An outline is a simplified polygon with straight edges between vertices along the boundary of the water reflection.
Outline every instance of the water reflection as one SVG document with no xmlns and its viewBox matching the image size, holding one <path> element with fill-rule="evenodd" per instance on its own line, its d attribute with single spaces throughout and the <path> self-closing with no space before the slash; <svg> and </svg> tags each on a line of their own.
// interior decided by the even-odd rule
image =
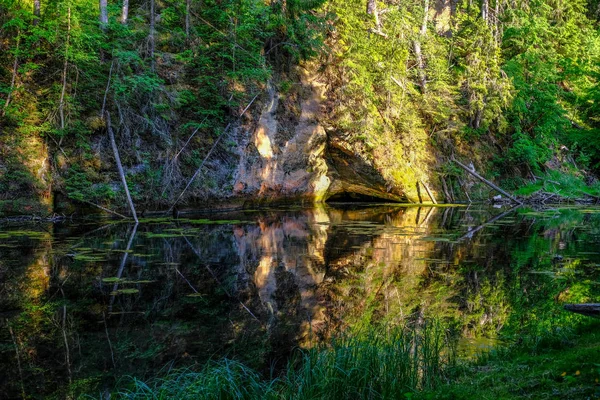
<svg viewBox="0 0 600 400">
<path fill-rule="evenodd" d="M 600 220 L 594 210 L 570 209 L 543 211 L 416 207 L 348 205 L 307 209 L 250 211 L 208 216 L 190 216 L 181 220 L 153 219 L 137 225 L 122 223 L 88 223 L 5 227 L 0 234 L 0 390 L 10 397 L 31 396 L 99 391 L 112 386 L 117 377 L 127 374 L 143 378 L 168 365 L 201 364 L 211 358 L 234 357 L 266 373 L 282 368 L 294 347 L 308 347 L 345 329 L 422 320 L 425 315 L 445 319 L 464 340 L 461 347 L 467 353 L 483 343 L 489 347 L 499 332 L 508 337 L 524 330 L 547 329 L 572 316 L 559 313 L 563 301 L 585 301 L 597 295 L 598 266 L 600 255 L 588 251 L 599 242 Z"/>
</svg>

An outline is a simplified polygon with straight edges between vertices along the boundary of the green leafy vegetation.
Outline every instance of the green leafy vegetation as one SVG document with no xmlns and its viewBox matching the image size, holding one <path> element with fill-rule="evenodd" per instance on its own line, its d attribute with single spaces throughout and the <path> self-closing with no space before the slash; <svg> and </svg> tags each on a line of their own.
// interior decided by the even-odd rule
<svg viewBox="0 0 600 400">
<path fill-rule="evenodd" d="M 241 168 L 240 151 L 246 152 L 249 166 L 257 161 L 249 136 L 260 118 L 258 112 L 275 90 L 281 100 L 275 116 L 279 124 L 276 141 L 287 142 L 302 113 L 301 101 L 307 97 L 303 70 L 324 86 L 319 122 L 330 132 L 329 145 L 355 155 L 377 171 L 367 180 L 380 179 L 411 202 L 420 200 L 415 183 L 426 182 L 439 194 L 443 189 L 448 201 L 467 192 L 480 199 L 488 196 L 448 162 L 453 155 L 471 161 L 489 177 L 502 179 L 513 188 L 536 181 L 534 177 L 563 171 L 567 161 L 588 186 L 599 169 L 598 117 L 600 45 L 596 7 L 593 0 L 552 0 L 528 1 L 481 0 L 439 4 L 429 0 L 387 1 L 363 0 L 312 0 L 276 1 L 238 0 L 210 1 L 134 0 L 125 13 L 123 3 L 101 6 L 88 0 L 35 1 L 1 0 L 0 5 L 0 184 L 1 200 L 35 199 L 49 210 L 65 203 L 52 201 L 54 196 L 73 203 L 85 202 L 114 209 L 125 209 L 126 197 L 115 167 L 115 157 L 106 136 L 109 126 L 114 130 L 132 200 L 140 210 L 170 207 L 180 194 L 194 205 L 207 199 L 230 200 Z"/>
</svg>

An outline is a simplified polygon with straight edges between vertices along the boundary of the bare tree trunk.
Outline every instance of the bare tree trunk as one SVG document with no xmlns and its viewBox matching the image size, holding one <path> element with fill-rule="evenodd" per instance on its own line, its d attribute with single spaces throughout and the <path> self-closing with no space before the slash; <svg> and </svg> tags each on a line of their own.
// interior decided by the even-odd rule
<svg viewBox="0 0 600 400">
<path fill-rule="evenodd" d="M 186 38 L 188 38 L 190 33 L 190 20 L 191 4 L 191 0 L 186 0 L 186 5 L 185 24 L 185 30 Z"/>
<path fill-rule="evenodd" d="M 422 53 L 421 45 L 421 41 L 425 38 L 427 32 L 427 28 L 429 9 L 429 0 L 425 0 L 424 7 L 424 15 L 423 20 L 419 34 L 419 38 L 415 40 L 413 44 L 415 55 L 417 61 L 417 65 L 419 77 L 419 85 L 421 89 L 422 94 L 425 94 L 426 90 L 426 81 L 425 65 Z"/>
<path fill-rule="evenodd" d="M 65 128 L 65 119 L 64 110 L 65 96 L 67 81 L 68 59 L 69 45 L 70 41 L 71 21 L 71 10 L 69 6 L 68 11 L 68 17 L 67 21 L 68 25 L 65 49 L 64 61 L 62 77 L 62 87 L 59 104 L 60 128 L 63 129 Z"/>
<path fill-rule="evenodd" d="M 500 0 L 495 0 L 494 22 L 495 30 L 495 39 L 498 44 L 500 44 L 502 34 L 500 24 Z"/>
<path fill-rule="evenodd" d="M 10 103 L 12 97 L 12 93 L 14 89 L 16 83 L 16 79 L 18 70 L 18 58 L 20 42 L 20 30 L 17 34 L 17 39 L 15 51 L 15 56 L 13 64 L 12 73 L 11 83 L 9 91 L 4 105 L 2 111 L 1 116 L 4 117 L 6 112 L 6 110 Z"/>
<path fill-rule="evenodd" d="M 489 9 L 489 4 L 488 0 L 482 0 L 481 9 L 481 17 L 483 20 L 487 22 L 488 21 Z"/>
<path fill-rule="evenodd" d="M 107 129 L 109 136 L 115 159 L 119 173 L 120 177 L 122 181 L 128 202 L 134 219 L 137 224 L 139 222 L 137 216 L 134 205 L 128 187 L 124 171 L 122 165 L 112 128 L 110 115 L 107 110 L 105 117 L 107 125 Z"/>
<path fill-rule="evenodd" d="M 36 26 L 39 24 L 39 20 L 41 15 L 41 7 L 40 0 L 34 0 L 33 5 L 33 15 L 34 13 L 33 25 Z"/>
<path fill-rule="evenodd" d="M 107 0 L 99 0 L 99 4 L 100 16 L 99 14 L 100 25 L 103 30 L 105 30 L 108 24 Z"/>
<path fill-rule="evenodd" d="M 443 190 L 446 197 L 446 201 L 447 203 L 451 203 L 454 202 L 453 196 L 451 196 L 448 190 L 448 186 L 444 177 L 443 176 L 439 179 L 441 179 L 442 185 Z"/>
<path fill-rule="evenodd" d="M 122 9 L 121 23 L 123 24 L 127 24 L 128 20 L 129 4 L 129 0 L 123 0 Z"/>
<path fill-rule="evenodd" d="M 151 67 L 154 71 L 155 61 L 154 63 L 155 41 L 155 0 L 150 0 L 150 16 L 149 39 L 149 54 L 151 62 Z"/>
</svg>

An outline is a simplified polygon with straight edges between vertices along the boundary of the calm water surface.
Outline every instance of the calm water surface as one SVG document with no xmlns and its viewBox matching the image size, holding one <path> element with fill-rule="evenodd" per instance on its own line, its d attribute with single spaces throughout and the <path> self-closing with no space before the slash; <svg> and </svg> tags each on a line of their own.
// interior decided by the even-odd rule
<svg viewBox="0 0 600 400">
<path fill-rule="evenodd" d="M 459 339 L 459 351 L 466 356 L 494 345 L 497 339 L 518 340 L 519 335 L 564 328 L 577 323 L 579 317 L 562 311 L 562 303 L 600 301 L 600 208 L 564 208 L 539 211 L 465 207 L 404 207 L 393 205 L 335 205 L 313 208 L 255 210 L 223 214 L 188 215 L 178 220 L 152 218 L 137 225 L 112 221 L 74 221 L 56 224 L 0 225 L 0 398 L 41 398 L 51 395 L 59 398 L 110 389 L 123 376 L 146 378 L 167 368 L 189 366 L 224 357 L 236 358 L 265 373 L 282 369 L 294 348 L 307 347 L 352 327 L 382 324 L 407 323 L 430 316 L 445 320 Z"/>
</svg>

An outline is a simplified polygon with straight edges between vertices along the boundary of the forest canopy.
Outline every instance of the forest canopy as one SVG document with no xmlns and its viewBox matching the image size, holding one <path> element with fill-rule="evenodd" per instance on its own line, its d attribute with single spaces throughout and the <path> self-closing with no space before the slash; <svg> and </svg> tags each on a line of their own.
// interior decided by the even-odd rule
<svg viewBox="0 0 600 400">
<path fill-rule="evenodd" d="M 326 84 L 325 114 L 318 121 L 368 163 L 372 161 L 385 180 L 402 186 L 408 179 L 426 180 L 439 187 L 432 175 L 454 176 L 456 172 L 447 161 L 455 154 L 468 154 L 490 174 L 516 184 L 546 172 L 566 160 L 587 178 L 600 169 L 598 90 L 600 40 L 598 36 L 599 3 L 595 0 L 414 0 L 392 1 L 358 0 L 185 0 L 99 0 L 0 0 L 0 190 L 4 199 L 51 198 L 58 194 L 64 200 L 125 207 L 125 194 L 120 185 L 106 130 L 114 131 L 133 201 L 148 207 L 167 207 L 191 184 L 185 199 L 227 198 L 237 182 L 239 148 L 244 148 L 272 89 L 286 100 L 278 114 L 297 122 L 303 95 L 298 68 L 310 65 Z"/>
</svg>

